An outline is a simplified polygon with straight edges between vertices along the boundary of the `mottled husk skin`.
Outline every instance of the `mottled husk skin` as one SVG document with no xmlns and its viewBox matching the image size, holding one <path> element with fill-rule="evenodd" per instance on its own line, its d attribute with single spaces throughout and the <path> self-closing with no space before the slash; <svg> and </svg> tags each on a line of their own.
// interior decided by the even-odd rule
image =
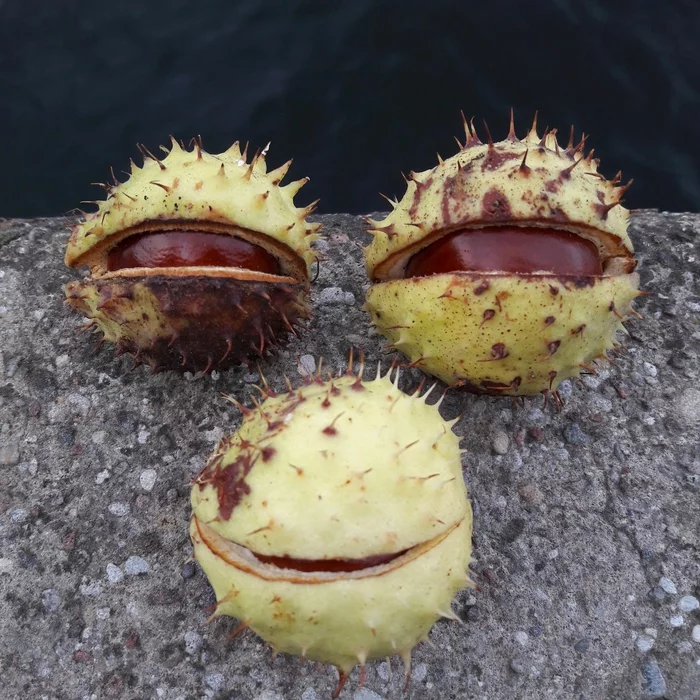
<svg viewBox="0 0 700 700">
<path fill-rule="evenodd" d="M 305 221 L 315 205 L 297 209 L 292 199 L 307 179 L 280 186 L 291 161 L 268 173 L 264 154 L 256 154 L 249 163 L 237 144 L 217 155 L 206 153 L 198 142 L 189 150 L 173 139 L 164 159 L 157 159 L 146 150 L 142 168 L 132 162 L 130 176 L 125 182 L 106 187 L 110 195 L 73 230 L 64 256 L 68 266 L 90 265 L 90 278 L 69 283 L 65 289 L 68 302 L 92 320 L 95 329 L 103 332 L 105 340 L 118 346 L 117 354 L 130 353 L 136 362 L 149 364 L 153 370 L 204 371 L 221 370 L 267 358 L 271 349 L 283 343 L 309 315 L 308 294 L 311 267 L 317 259 L 313 247 L 320 225 Z M 130 235 L 170 230 L 211 232 L 241 237 L 271 253 L 280 263 L 280 275 L 271 275 L 233 267 L 209 268 L 181 267 L 109 271 L 108 256 L 111 249 Z"/>
<path fill-rule="evenodd" d="M 367 271 L 374 284 L 368 291 L 365 306 L 378 330 L 416 366 L 450 384 L 460 384 L 472 392 L 499 395 L 522 395 L 553 392 L 564 379 L 577 376 L 616 345 L 615 336 L 632 312 L 632 300 L 639 295 L 632 245 L 627 233 L 628 211 L 619 204 L 626 187 L 618 187 L 619 177 L 609 182 L 597 172 L 598 161 L 582 153 L 583 143 L 560 148 L 553 130 L 540 139 L 535 125 L 522 141 L 515 136 L 512 124 L 506 141 L 483 144 L 465 122 L 467 142 L 460 152 L 428 171 L 410 174 L 405 195 L 383 221 L 369 221 L 374 239 L 365 251 Z M 594 243 L 605 265 L 602 276 L 555 276 L 541 272 L 515 274 L 495 270 L 491 273 L 457 272 L 405 279 L 406 266 L 412 255 L 452 232 L 506 225 L 553 229 L 572 232 Z"/>
<path fill-rule="evenodd" d="M 155 275 L 149 276 L 86 280 L 69 283 L 66 288 L 67 298 L 72 305 L 93 320 L 107 341 L 117 344 L 119 354 L 132 353 L 136 361 L 149 365 L 154 372 L 166 370 L 199 371 L 223 370 L 258 359 L 266 358 L 271 349 L 284 341 L 293 330 L 293 324 L 309 317 L 306 305 L 308 285 L 301 283 L 282 284 L 224 277 L 173 277 Z"/>
<path fill-rule="evenodd" d="M 216 615 L 232 615 L 248 625 L 276 649 L 335 665 L 345 674 L 366 660 L 399 653 L 408 661 L 412 647 L 426 636 L 438 616 L 454 617 L 449 605 L 455 592 L 466 585 L 471 549 L 471 510 L 462 476 L 459 441 L 434 405 L 402 393 L 386 376 L 368 383 L 353 375 L 323 383 L 318 379 L 293 392 L 265 399 L 259 410 L 247 412 L 239 432 L 222 441 L 193 485 L 190 533 L 196 557 L 213 586 L 217 598 Z M 404 552 L 390 562 L 348 573 L 325 571 L 304 572 L 263 563 L 252 554 L 314 560 L 356 559 Z"/>
<path fill-rule="evenodd" d="M 546 390 L 555 391 L 562 380 L 579 374 L 582 366 L 603 355 L 609 348 L 616 331 L 623 328 L 620 318 L 627 315 L 638 292 L 638 276 L 560 278 L 545 275 L 521 276 L 454 273 L 375 284 L 367 293 L 366 307 L 375 325 L 382 328 L 389 341 L 418 367 L 438 377 L 449 385 L 460 383 L 472 392 L 500 395 L 528 395 Z"/>
</svg>

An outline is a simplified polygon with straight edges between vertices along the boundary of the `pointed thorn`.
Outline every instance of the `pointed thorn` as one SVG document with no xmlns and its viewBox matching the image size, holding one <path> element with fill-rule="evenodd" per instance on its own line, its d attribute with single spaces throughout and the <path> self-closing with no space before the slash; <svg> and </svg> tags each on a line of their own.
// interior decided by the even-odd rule
<svg viewBox="0 0 700 700">
<path fill-rule="evenodd" d="M 606 205 L 596 205 L 596 209 L 601 218 L 604 220 L 606 219 L 609 212 L 615 207 L 621 204 L 621 200 L 618 200 Z"/>
<path fill-rule="evenodd" d="M 525 154 L 524 152 L 523 158 L 519 167 L 519 171 L 528 176 L 531 171 L 530 167 L 526 165 L 526 160 L 530 149 L 526 149 Z"/>
<path fill-rule="evenodd" d="M 229 641 L 233 639 L 247 628 L 249 623 L 245 621 L 239 624 L 227 637 L 226 640 Z"/>
<path fill-rule="evenodd" d="M 339 681 L 337 686 L 332 696 L 333 699 L 338 698 L 350 674 L 346 672 L 339 668 L 337 668 L 339 675 Z"/>
<path fill-rule="evenodd" d="M 392 209 L 396 209 L 397 203 L 393 200 L 391 199 L 387 196 L 380 192 L 379 191 L 379 195 L 383 198 L 391 205 Z"/>
<path fill-rule="evenodd" d="M 156 181 L 150 181 L 150 185 L 151 184 L 155 185 L 163 189 L 168 194 L 172 191 L 170 187 L 164 184 L 160 183 Z"/>
<path fill-rule="evenodd" d="M 588 135 L 584 134 L 583 133 L 580 141 L 576 147 L 574 148 L 573 153 L 575 153 L 583 150 L 586 141 L 588 137 Z"/>
<path fill-rule="evenodd" d="M 239 410 L 244 417 L 245 417 L 253 413 L 253 411 L 242 404 L 236 399 L 228 394 L 222 393 L 221 396 L 226 400 L 234 404 Z"/>
<path fill-rule="evenodd" d="M 463 126 L 465 134 L 465 147 L 469 145 L 471 140 L 471 131 L 463 110 L 460 110 L 461 116 L 462 116 Z"/>
<path fill-rule="evenodd" d="M 616 190 L 617 198 L 618 202 L 620 202 L 622 197 L 631 186 L 635 180 L 631 179 L 625 185 L 621 187 Z"/>
<path fill-rule="evenodd" d="M 403 692 L 406 693 L 409 687 L 411 678 L 411 650 L 406 651 L 401 653 L 405 668 L 405 681 L 403 689 Z"/>
<path fill-rule="evenodd" d="M 493 142 L 491 134 L 489 128 L 485 119 L 482 119 L 487 136 L 488 144 L 489 149 L 492 149 L 494 145 Z"/>
<path fill-rule="evenodd" d="M 153 154 L 149 150 L 145 145 L 141 144 L 137 144 L 137 147 L 144 157 L 144 159 L 148 157 L 158 163 L 161 171 L 163 171 L 167 169 L 164 163 Z"/>
<path fill-rule="evenodd" d="M 559 175 L 561 178 L 568 179 L 570 178 L 571 173 L 575 167 L 585 159 L 582 157 L 577 160 L 570 166 L 562 170 Z"/>
<path fill-rule="evenodd" d="M 518 141 L 515 131 L 514 120 L 514 110 L 512 106 L 510 108 L 510 112 L 509 131 L 507 136 L 507 140 L 515 142 Z"/>
<path fill-rule="evenodd" d="M 354 355 L 354 348 L 355 347 L 351 346 L 349 351 L 348 368 L 346 374 L 349 376 L 354 377 L 353 371 L 354 361 L 353 363 Z"/>
<path fill-rule="evenodd" d="M 412 395 L 414 397 L 419 396 L 421 392 L 423 389 L 425 382 L 425 377 L 423 377 L 420 382 L 418 386 Z"/>
<path fill-rule="evenodd" d="M 467 136 L 465 147 L 469 147 L 481 145 L 482 143 L 477 134 L 473 124 L 474 118 L 472 117 L 468 124 L 463 112 L 462 111 L 462 117 L 465 130 L 466 138 Z"/>
<path fill-rule="evenodd" d="M 278 396 L 274 390 L 272 390 L 267 381 L 266 377 L 264 375 L 259 363 L 257 363 L 258 372 L 261 378 L 262 384 L 263 382 L 264 391 L 260 390 L 265 396 L 269 398 Z"/>
<path fill-rule="evenodd" d="M 305 218 L 311 214 L 315 211 L 321 199 L 316 199 L 307 206 L 299 210 L 303 218 Z"/>
<path fill-rule="evenodd" d="M 569 140 L 566 147 L 565 151 L 568 152 L 572 151 L 574 146 L 574 127 L 572 124 L 570 128 L 570 133 Z"/>
<path fill-rule="evenodd" d="M 292 200 L 294 197 L 303 186 L 309 182 L 310 178 L 305 177 L 298 180 L 290 183 L 284 187 L 284 191 L 289 192 Z"/>
<path fill-rule="evenodd" d="M 538 115 L 538 111 L 535 111 L 533 120 L 532 125 L 528 134 L 528 137 L 530 134 L 534 134 L 534 137 L 537 138 L 537 127 Z"/>
<path fill-rule="evenodd" d="M 292 164 L 293 160 L 291 159 L 286 162 L 274 170 L 269 172 L 268 175 L 273 185 L 279 185 L 280 183 L 287 173 Z"/>
</svg>

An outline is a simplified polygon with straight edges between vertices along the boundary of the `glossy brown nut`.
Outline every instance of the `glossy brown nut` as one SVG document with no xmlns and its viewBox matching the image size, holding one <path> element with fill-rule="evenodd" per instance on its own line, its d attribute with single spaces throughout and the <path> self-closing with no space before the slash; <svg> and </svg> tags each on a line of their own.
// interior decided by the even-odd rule
<svg viewBox="0 0 700 700">
<path fill-rule="evenodd" d="M 558 275 L 585 276 L 602 275 L 602 267 L 597 247 L 590 241 L 568 231 L 532 227 L 500 226 L 454 232 L 438 240 L 413 256 L 410 260 L 406 270 L 406 277 L 417 277 L 459 271 L 511 272 L 517 274 L 529 274 L 543 270 Z"/>
<path fill-rule="evenodd" d="M 280 274 L 280 265 L 275 257 L 261 247 L 242 239 L 227 235 L 198 231 L 160 231 L 131 236 L 123 240 L 109 252 L 107 262 L 108 270 L 113 271 L 128 268 L 158 268 L 198 266 L 236 267 L 271 274 Z"/>
</svg>

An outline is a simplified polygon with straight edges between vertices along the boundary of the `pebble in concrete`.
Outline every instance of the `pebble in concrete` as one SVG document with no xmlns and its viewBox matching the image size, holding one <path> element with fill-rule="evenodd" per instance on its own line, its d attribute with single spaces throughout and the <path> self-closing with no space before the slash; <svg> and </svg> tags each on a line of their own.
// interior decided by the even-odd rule
<svg viewBox="0 0 700 700">
<path fill-rule="evenodd" d="M 192 655 L 196 653 L 200 648 L 202 644 L 202 639 L 201 635 L 193 631 L 189 631 L 184 634 L 185 650 L 188 655 Z"/>
<path fill-rule="evenodd" d="M 352 306 L 355 302 L 355 298 L 352 292 L 346 292 L 339 287 L 329 287 L 322 289 L 319 295 L 319 305 L 333 305 L 342 304 Z"/>
<path fill-rule="evenodd" d="M 181 574 L 184 579 L 189 579 L 193 577 L 196 572 L 196 568 L 194 562 L 190 561 L 184 564 L 181 569 Z"/>
<path fill-rule="evenodd" d="M 655 698 L 662 698 L 666 692 L 666 683 L 663 675 L 657 663 L 653 661 L 646 661 L 642 667 L 642 675 L 643 679 L 642 686 L 642 693 L 644 697 Z"/>
<path fill-rule="evenodd" d="M 140 484 L 144 491 L 149 492 L 153 489 L 156 481 L 157 475 L 156 470 L 152 469 L 147 469 L 142 471 L 139 478 Z"/>
<path fill-rule="evenodd" d="M 60 607 L 61 599 L 59 592 L 55 589 L 47 589 L 42 592 L 42 607 L 48 612 L 55 612 Z"/>
<path fill-rule="evenodd" d="M 205 676 L 205 682 L 208 687 L 217 692 L 223 689 L 225 684 L 225 676 L 220 673 L 210 673 Z"/>
<path fill-rule="evenodd" d="M 535 483 L 530 483 L 522 486 L 518 489 L 519 497 L 526 503 L 534 505 L 540 505 L 544 500 L 544 495 Z"/>
<path fill-rule="evenodd" d="M 427 674 L 427 665 L 424 663 L 420 663 L 413 668 L 411 677 L 412 681 L 416 682 L 420 682 L 424 680 Z"/>
<path fill-rule="evenodd" d="M 108 563 L 106 567 L 106 572 L 109 583 L 118 583 L 122 581 L 124 577 L 122 570 L 117 566 L 112 563 Z"/>
<path fill-rule="evenodd" d="M 508 452 L 509 440 L 508 435 L 503 431 L 497 431 L 493 437 L 492 446 L 495 453 L 500 455 L 504 455 Z"/>
<path fill-rule="evenodd" d="M 691 612 L 698 609 L 700 607 L 700 603 L 696 597 L 690 595 L 686 595 L 681 598 L 678 603 L 679 609 L 684 612 Z"/>
<path fill-rule="evenodd" d="M 675 584 L 669 578 L 665 577 L 661 577 L 659 580 L 659 585 L 664 592 L 670 595 L 677 595 L 677 588 Z"/>
<path fill-rule="evenodd" d="M 139 556 L 130 556 L 127 560 L 124 566 L 125 570 L 128 575 L 137 575 L 150 573 L 150 566 L 146 560 Z"/>
<path fill-rule="evenodd" d="M 519 631 L 514 634 L 514 639 L 518 644 L 522 646 L 526 646 L 529 641 L 529 637 L 527 633 L 523 631 Z"/>
<path fill-rule="evenodd" d="M 571 423 L 564 429 L 564 436 L 567 443 L 574 445 L 582 445 L 590 442 L 590 438 L 581 428 L 577 423 Z"/>
<path fill-rule="evenodd" d="M 651 636 L 645 634 L 638 637 L 636 641 L 636 645 L 640 652 L 645 653 L 649 652 L 653 648 L 655 644 L 655 639 Z"/>
<path fill-rule="evenodd" d="M 311 376 L 316 370 L 316 361 L 312 354 L 306 354 L 299 357 L 298 370 L 300 375 L 306 377 Z"/>
<path fill-rule="evenodd" d="M 130 510 L 129 504 L 121 502 L 112 502 L 108 507 L 109 512 L 117 517 L 123 517 L 129 514 Z"/>
<path fill-rule="evenodd" d="M 669 619 L 669 623 L 671 627 L 677 628 L 683 626 L 684 622 L 684 617 L 681 615 L 672 615 Z"/>
<path fill-rule="evenodd" d="M 23 508 L 18 507 L 11 510 L 10 514 L 10 518 L 11 522 L 16 523 L 22 523 L 26 521 L 28 517 L 28 511 Z"/>
</svg>

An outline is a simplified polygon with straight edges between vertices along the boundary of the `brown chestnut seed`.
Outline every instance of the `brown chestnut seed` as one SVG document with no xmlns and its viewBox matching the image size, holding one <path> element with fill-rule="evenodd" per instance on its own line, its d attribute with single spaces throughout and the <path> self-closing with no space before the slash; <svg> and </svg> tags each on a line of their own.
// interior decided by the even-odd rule
<svg viewBox="0 0 700 700">
<path fill-rule="evenodd" d="M 252 553 L 260 562 L 281 568 L 305 572 L 329 572 L 333 573 L 348 572 L 353 572 L 385 564 L 405 554 L 409 550 L 403 550 L 399 552 L 354 559 L 300 559 L 291 557 L 262 555 L 256 552 Z"/>
<path fill-rule="evenodd" d="M 548 272 L 559 275 L 601 275 L 603 271 L 598 250 L 594 243 L 570 232 L 531 227 L 501 226 L 455 232 L 436 241 L 413 256 L 406 267 L 406 277 L 416 277 L 460 271 L 493 271 L 526 274 L 537 272 Z"/>
<path fill-rule="evenodd" d="M 276 275 L 280 274 L 280 266 L 276 258 L 260 246 L 233 236 L 199 231 L 169 231 L 138 234 L 121 241 L 107 255 L 107 270 L 112 271 L 128 268 L 162 268 L 196 266 L 235 267 Z"/>
</svg>

